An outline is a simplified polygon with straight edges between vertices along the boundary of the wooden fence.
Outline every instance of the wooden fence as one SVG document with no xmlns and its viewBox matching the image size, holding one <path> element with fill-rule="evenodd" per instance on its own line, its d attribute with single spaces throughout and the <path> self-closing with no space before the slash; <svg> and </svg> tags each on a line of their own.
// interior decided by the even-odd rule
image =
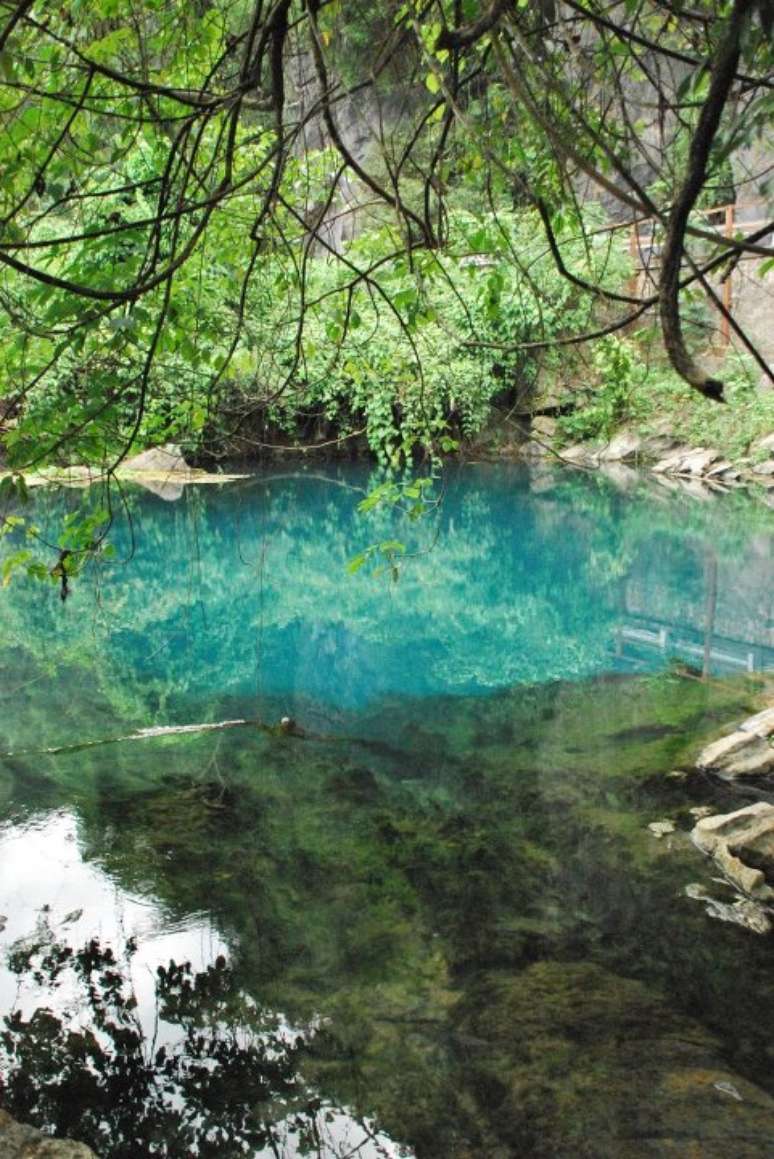
<svg viewBox="0 0 774 1159">
<path fill-rule="evenodd" d="M 630 284 L 630 292 L 638 297 L 644 293 L 649 283 L 651 287 L 656 283 L 652 272 L 659 265 L 662 244 L 659 238 L 659 226 L 651 220 L 641 220 L 627 223 L 629 231 L 629 250 L 634 268 Z M 694 215 L 704 219 L 707 227 L 717 229 L 721 225 L 723 235 L 728 238 L 744 237 L 760 229 L 771 220 L 771 215 L 764 217 L 766 207 L 763 201 L 739 201 L 698 211 Z M 732 313 L 734 304 L 733 277 L 728 273 L 720 278 L 720 291 L 722 303 L 728 314 Z M 720 338 L 722 346 L 727 346 L 730 340 L 730 325 L 728 315 L 720 313 Z M 762 258 L 752 253 L 742 253 L 740 262 L 760 262 Z M 748 221 L 746 213 L 754 215 Z"/>
</svg>

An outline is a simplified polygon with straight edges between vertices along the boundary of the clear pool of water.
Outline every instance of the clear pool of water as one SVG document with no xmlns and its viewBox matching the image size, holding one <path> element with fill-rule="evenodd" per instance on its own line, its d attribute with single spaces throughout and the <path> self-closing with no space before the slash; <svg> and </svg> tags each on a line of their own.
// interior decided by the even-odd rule
<svg viewBox="0 0 774 1159">
<path fill-rule="evenodd" d="M 724 896 L 711 867 L 690 844 L 691 808 L 705 804 L 724 811 L 746 802 L 737 789 L 670 773 L 688 767 L 698 745 L 753 706 L 774 667 L 774 514 L 740 495 L 701 502 L 632 475 L 624 489 L 597 475 L 474 465 L 448 471 L 439 508 L 415 524 L 391 509 L 360 516 L 354 509 L 373 481 L 361 467 L 275 471 L 220 488 L 188 488 L 176 499 L 134 490 L 112 533 L 117 555 L 75 579 L 65 604 L 51 588 L 17 577 L 0 593 L 0 1103 L 25 1120 L 88 1142 L 103 1156 L 489 1156 L 768 1155 L 774 1126 L 774 951 L 769 940 L 712 919 L 684 890 L 693 881 Z M 370 544 L 394 539 L 407 546 L 398 574 L 347 571 L 348 561 Z M 34 496 L 35 522 L 53 536 L 74 496 L 52 490 Z M 235 720 L 259 722 L 226 730 L 122 740 L 136 729 Z M 646 825 L 667 816 L 677 833 L 658 841 Z M 298 722 L 294 735 L 274 727 L 283 715 Z"/>
</svg>

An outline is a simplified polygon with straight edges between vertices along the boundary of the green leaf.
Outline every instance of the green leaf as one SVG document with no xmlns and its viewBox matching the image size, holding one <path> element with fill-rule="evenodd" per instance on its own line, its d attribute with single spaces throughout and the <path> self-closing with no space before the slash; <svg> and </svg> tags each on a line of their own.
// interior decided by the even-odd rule
<svg viewBox="0 0 774 1159">
<path fill-rule="evenodd" d="M 351 574 L 356 574 L 367 562 L 369 558 L 369 551 L 364 551 L 354 556 L 348 561 L 346 571 Z"/>
</svg>

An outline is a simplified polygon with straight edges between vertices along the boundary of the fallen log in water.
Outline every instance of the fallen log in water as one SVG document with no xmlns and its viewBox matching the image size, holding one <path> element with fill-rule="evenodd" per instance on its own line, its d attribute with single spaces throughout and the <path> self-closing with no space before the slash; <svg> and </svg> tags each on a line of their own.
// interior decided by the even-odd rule
<svg viewBox="0 0 774 1159">
<path fill-rule="evenodd" d="M 115 744 L 178 735 L 203 733 L 241 727 L 253 727 L 271 736 L 287 736 L 303 739 L 306 735 L 290 717 L 284 717 L 276 724 L 268 724 L 257 719 L 239 719 L 183 725 L 153 726 L 136 730 L 132 733 L 54 746 L 32 749 L 26 749 L 3 753 L 2 758 L 7 759 L 25 756 L 46 755 L 55 755 Z"/>
</svg>

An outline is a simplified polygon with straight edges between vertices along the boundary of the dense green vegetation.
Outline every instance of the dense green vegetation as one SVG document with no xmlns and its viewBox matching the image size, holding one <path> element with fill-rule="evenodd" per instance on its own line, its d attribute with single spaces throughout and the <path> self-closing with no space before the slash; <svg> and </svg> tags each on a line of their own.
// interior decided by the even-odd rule
<svg viewBox="0 0 774 1159">
<path fill-rule="evenodd" d="M 93 464 L 110 479 L 129 453 L 171 441 L 209 465 L 290 445 L 372 455 L 390 468 L 437 460 L 493 423 L 523 422 L 537 388 L 558 376 L 573 387 L 562 402 L 561 438 L 607 437 L 621 421 L 648 424 L 659 411 L 696 439 L 711 434 L 736 456 L 771 422 L 771 405 L 758 405 L 753 386 L 771 370 L 751 339 L 730 319 L 739 351 L 721 371 L 702 369 L 700 357 L 724 309 L 719 282 L 743 257 L 771 267 L 766 227 L 730 238 L 703 209 L 737 196 L 768 198 L 765 134 L 772 110 L 771 10 L 767 2 L 705 0 L 675 15 L 656 0 L 612 14 L 595 0 L 560 9 L 549 3 L 462 0 L 344 5 L 338 0 L 222 0 L 196 5 L 150 0 L 126 16 L 114 0 L 87 0 L 52 11 L 29 0 L 0 4 L 0 443 L 2 532 L 19 526 L 26 476 L 50 465 Z M 31 545 L 9 563 L 63 581 L 102 545 L 120 497 L 112 490 L 47 542 L 31 524 Z M 651 232 L 648 253 L 631 253 L 630 220 Z M 711 412 L 723 390 L 729 405 L 720 416 Z M 637 282 L 634 262 L 649 267 Z"/>
<path fill-rule="evenodd" d="M 741 985 L 737 900 L 688 841 L 698 811 L 739 807 L 749 789 L 692 774 L 697 746 L 761 704 L 771 657 L 771 510 L 738 494 L 695 505 L 624 469 L 621 489 L 599 474 L 454 461 L 459 450 L 491 458 L 542 418 L 555 449 L 630 428 L 717 446 L 737 460 L 774 424 L 774 375 L 756 341 L 728 312 L 725 287 L 745 261 L 765 289 L 774 269 L 770 124 L 774 113 L 773 0 L 143 0 L 0 1 L 0 869 L 14 866 L 0 918 L 0 1106 L 48 1131 L 83 1138 L 106 1158 L 407 1155 L 420 1159 L 641 1159 L 645 1152 L 758 1155 L 774 1136 L 771 951 L 763 937 L 747 948 Z M 206 482 L 121 472 L 134 453 L 172 443 L 211 473 Z M 221 469 L 277 453 L 284 466 L 224 483 Z M 751 200 L 762 220 L 731 231 L 718 207 Z"/>
<path fill-rule="evenodd" d="M 668 355 L 687 383 L 713 395 L 676 350 L 675 325 L 705 322 L 666 285 L 648 299 L 630 289 L 627 233 L 607 230 L 609 222 L 643 212 L 679 261 L 689 238 L 683 273 L 715 299 L 699 267 L 717 270 L 729 255 L 767 254 L 766 245 L 723 237 L 689 210 L 728 197 L 735 156 L 757 142 L 771 114 L 769 8 L 707 2 L 672 20 L 654 3 L 610 19 L 592 2 L 560 16 L 551 4 L 463 3 L 360 5 L 283 0 L 268 6 L 233 0 L 194 6 L 150 0 L 127 21 L 114 0 L 92 0 L 51 12 L 30 3 L 4 4 L 0 93 L 2 192 L 0 331 L 5 456 L 16 472 L 61 462 L 117 463 L 130 449 L 171 440 L 218 454 L 287 439 L 320 442 L 362 436 L 385 463 L 436 453 L 483 426 L 492 398 L 525 399 L 546 349 L 588 335 L 619 332 L 627 307 L 635 324 L 659 297 Z M 614 337 L 602 348 L 599 378 L 610 393 L 620 360 Z M 673 120 L 657 134 L 647 113 L 651 97 L 672 104 Z M 587 423 L 600 427 L 620 408 L 605 397 Z M 722 63 L 730 54 L 730 90 L 720 94 Z M 760 196 L 767 167 L 746 181 Z"/>
</svg>

